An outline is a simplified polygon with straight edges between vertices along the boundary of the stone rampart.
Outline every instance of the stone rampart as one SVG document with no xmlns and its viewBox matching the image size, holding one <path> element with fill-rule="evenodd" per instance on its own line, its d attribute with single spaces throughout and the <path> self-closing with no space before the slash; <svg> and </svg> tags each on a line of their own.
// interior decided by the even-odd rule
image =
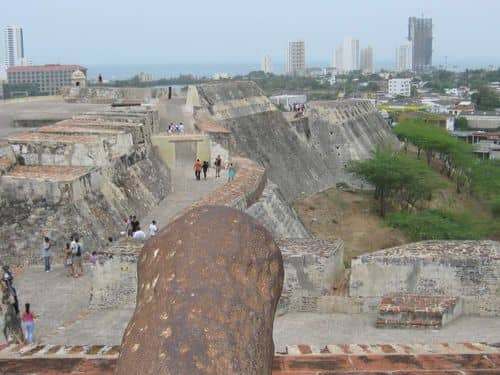
<svg viewBox="0 0 500 375">
<path fill-rule="evenodd" d="M 352 266 L 350 284 L 350 296 L 355 297 L 381 297 L 387 294 L 396 293 L 410 293 L 426 295 L 446 295 L 452 297 L 463 297 L 465 313 L 475 313 L 485 315 L 500 315 L 500 243 L 493 241 L 424 241 L 360 256 L 352 260 Z"/>
<path fill-rule="evenodd" d="M 10 155 L 1 158 L 6 161 L 0 176 L 0 206 L 2 213 L 0 220 L 0 261 L 15 264 L 35 263 L 41 260 L 41 241 L 44 236 L 50 237 L 54 245 L 53 256 L 57 262 L 61 257 L 64 245 L 73 233 L 79 233 L 88 249 L 97 249 L 104 244 L 109 236 L 116 237 L 123 229 L 123 218 L 131 214 L 143 216 L 170 192 L 170 173 L 151 147 L 151 137 L 158 125 L 157 111 L 145 107 L 134 111 L 128 109 L 108 111 L 125 120 L 118 122 L 106 120 L 67 120 L 40 129 L 36 132 L 18 134 L 7 138 L 11 150 L 17 159 L 19 165 L 13 165 Z M 128 122 L 124 119 L 131 113 L 133 121 Z"/>
<path fill-rule="evenodd" d="M 89 193 L 98 191 L 101 186 L 101 175 L 94 169 L 86 167 L 36 166 L 17 166 L 2 176 L 2 187 L 0 191 L 0 199 L 9 202 L 16 204 L 20 202 L 43 202 L 49 205 L 57 205 L 75 202 L 83 198 Z"/>
<path fill-rule="evenodd" d="M 246 212 L 255 218 L 267 228 L 272 233 L 275 238 L 310 238 L 311 236 L 292 207 L 288 203 L 276 184 L 268 181 L 265 188 L 258 201 L 249 207 Z"/>
<path fill-rule="evenodd" d="M 348 161 L 368 157 L 377 145 L 395 140 L 388 126 L 371 103 L 363 101 L 327 102 L 308 103 L 306 113 L 307 119 L 291 124 L 285 118 L 265 96 L 253 81 L 203 84 L 190 87 L 188 91 L 187 107 L 191 107 L 196 116 L 206 116 L 208 112 L 220 125 L 231 131 L 232 149 L 264 166 L 270 179 L 278 185 L 288 200 L 296 197 L 303 192 L 316 192 L 332 186 L 339 182 L 354 182 L 353 178 L 344 169 Z"/>
<path fill-rule="evenodd" d="M 117 237 L 124 227 L 123 219 L 133 213 L 140 217 L 145 215 L 170 192 L 170 172 L 153 152 L 146 158 L 135 161 L 131 165 L 129 158 L 117 159 L 110 167 L 94 171 L 100 184 L 98 189 L 89 189 L 82 195 L 75 194 L 70 201 L 63 199 L 53 204 L 49 199 L 16 201 L 0 199 L 0 207 L 2 214 L 0 218 L 0 261 L 16 265 L 39 263 L 41 259 L 41 242 L 44 236 L 50 237 L 54 244 L 53 257 L 56 262 L 61 261 L 63 247 L 73 233 L 80 233 L 85 249 L 98 249 L 105 245 L 109 236 Z M 40 184 L 45 189 L 57 183 L 51 175 L 49 180 Z M 59 195 L 54 192 L 54 202 Z M 89 177 L 82 176 L 84 180 Z"/>
</svg>

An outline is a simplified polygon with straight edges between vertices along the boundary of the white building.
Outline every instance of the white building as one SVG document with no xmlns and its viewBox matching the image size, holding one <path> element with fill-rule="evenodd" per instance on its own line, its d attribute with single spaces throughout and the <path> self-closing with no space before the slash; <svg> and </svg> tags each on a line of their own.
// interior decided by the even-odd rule
<svg viewBox="0 0 500 375">
<path fill-rule="evenodd" d="M 401 46 L 396 49 L 396 71 L 412 71 L 412 55 L 413 47 L 411 41 Z"/>
<path fill-rule="evenodd" d="M 400 96 L 410 97 L 411 95 L 411 79 L 407 78 L 403 79 L 390 79 L 388 82 L 388 92 L 389 96 L 393 97 Z"/>
<path fill-rule="evenodd" d="M 6 26 L 4 29 L 4 64 L 6 68 L 14 66 L 23 65 L 24 59 L 23 29 L 18 26 Z"/>
<path fill-rule="evenodd" d="M 279 96 L 274 96 L 270 97 L 270 100 L 274 103 L 278 105 L 281 105 L 288 109 L 290 105 L 299 104 L 305 104 L 307 101 L 307 96 L 305 95 L 277 95 Z"/>
<path fill-rule="evenodd" d="M 261 62 L 261 71 L 262 71 L 267 74 L 273 73 L 272 60 L 270 55 L 264 55 Z"/>
<path fill-rule="evenodd" d="M 287 74 L 293 75 L 297 74 L 301 75 L 305 73 L 305 44 L 303 40 L 299 40 L 297 41 L 293 41 L 289 43 L 287 58 L 287 65 L 286 70 Z"/>
<path fill-rule="evenodd" d="M 336 62 L 338 70 L 345 73 L 357 70 L 360 70 L 359 40 L 355 39 L 351 37 L 346 37 L 343 42 L 341 47 L 338 48 L 336 52 Z"/>
<path fill-rule="evenodd" d="M 360 50 L 360 68 L 363 73 L 369 74 L 374 73 L 373 56 L 373 50 L 371 46 L 366 47 Z"/>
<path fill-rule="evenodd" d="M 336 71 L 340 73 L 343 72 L 343 51 L 342 46 L 341 46 L 337 48 L 335 54 L 335 63 Z"/>
</svg>

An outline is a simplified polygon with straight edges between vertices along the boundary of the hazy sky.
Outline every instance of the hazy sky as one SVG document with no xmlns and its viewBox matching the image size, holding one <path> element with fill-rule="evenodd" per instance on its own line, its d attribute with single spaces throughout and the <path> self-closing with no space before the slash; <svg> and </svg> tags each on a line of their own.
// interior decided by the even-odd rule
<svg viewBox="0 0 500 375">
<path fill-rule="evenodd" d="M 500 1 L 496 0 L 341 0 L 311 0 L 307 1 L 257 0 L 248 1 L 228 0 L 176 0 L 1 0 L 0 25 L 17 24 L 24 28 L 25 52 L 36 64 L 49 62 L 97 64 L 117 63 L 130 64 L 259 62 L 263 54 L 269 53 L 275 62 L 284 61 L 288 41 L 300 38 L 306 41 L 306 58 L 308 63 L 331 61 L 334 50 L 344 36 L 351 35 L 359 39 L 361 46 L 372 45 L 376 61 L 392 61 L 395 47 L 402 43 L 407 33 L 407 17 L 424 15 L 432 18 L 435 26 L 434 65 L 444 63 L 444 56 L 448 56 L 449 64 L 460 61 L 489 61 L 497 66 L 500 62 Z M 3 42 L 0 53 L 3 56 Z"/>
</svg>

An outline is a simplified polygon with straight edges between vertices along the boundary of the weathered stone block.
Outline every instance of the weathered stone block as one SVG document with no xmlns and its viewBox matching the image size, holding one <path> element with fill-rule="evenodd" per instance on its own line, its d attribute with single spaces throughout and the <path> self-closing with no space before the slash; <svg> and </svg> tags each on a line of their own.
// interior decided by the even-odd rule
<svg viewBox="0 0 500 375">
<path fill-rule="evenodd" d="M 117 374 L 227 374 L 270 375 L 274 348 L 272 340 L 272 329 L 275 309 L 281 292 L 283 277 L 283 266 L 280 252 L 269 233 L 251 217 L 237 210 L 220 206 L 204 206 L 190 211 L 173 222 L 156 237 L 148 241 L 140 256 L 138 267 L 138 294 L 136 311 L 125 332 Z"/>
</svg>

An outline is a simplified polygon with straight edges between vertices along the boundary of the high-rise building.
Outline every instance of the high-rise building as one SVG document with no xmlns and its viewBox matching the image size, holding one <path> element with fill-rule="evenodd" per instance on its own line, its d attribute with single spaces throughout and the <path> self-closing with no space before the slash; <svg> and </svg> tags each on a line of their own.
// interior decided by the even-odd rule
<svg viewBox="0 0 500 375">
<path fill-rule="evenodd" d="M 292 75 L 299 74 L 305 74 L 305 45 L 304 41 L 300 40 L 298 41 L 294 41 L 289 43 L 287 60 L 287 70 L 286 68 L 287 73 Z"/>
<path fill-rule="evenodd" d="M 413 47 L 411 42 L 399 46 L 396 50 L 396 66 L 395 66 L 397 71 L 412 71 L 413 68 L 412 63 L 412 51 Z"/>
<path fill-rule="evenodd" d="M 366 47 L 360 50 L 360 68 L 363 73 L 367 73 L 369 74 L 374 73 L 373 56 L 373 50 L 371 46 Z"/>
<path fill-rule="evenodd" d="M 425 18 L 409 17 L 408 35 L 408 39 L 412 44 L 412 70 L 418 72 L 429 70 L 432 66 L 433 40 L 433 26 L 431 18 Z"/>
<path fill-rule="evenodd" d="M 18 65 L 22 65 L 24 58 L 23 30 L 20 26 L 6 26 L 4 29 L 4 64 L 6 68 Z"/>
<path fill-rule="evenodd" d="M 265 73 L 269 74 L 273 72 L 271 56 L 269 55 L 264 55 L 261 62 L 261 71 L 263 71 Z"/>
<path fill-rule="evenodd" d="M 359 48 L 359 40 L 355 39 L 351 37 L 346 37 L 343 42 L 342 47 L 342 68 L 343 72 L 348 72 L 355 71 L 360 69 Z"/>
<path fill-rule="evenodd" d="M 335 54 L 335 65 L 337 72 L 341 73 L 342 71 L 343 73 L 343 50 L 341 46 L 337 48 Z"/>
</svg>

